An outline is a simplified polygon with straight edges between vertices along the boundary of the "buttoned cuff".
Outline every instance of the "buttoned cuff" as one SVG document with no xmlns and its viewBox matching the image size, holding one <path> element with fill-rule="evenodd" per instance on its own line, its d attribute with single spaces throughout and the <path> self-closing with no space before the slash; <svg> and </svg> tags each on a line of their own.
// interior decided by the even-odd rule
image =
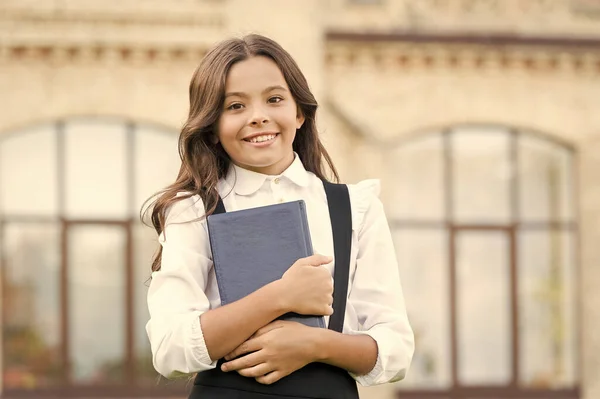
<svg viewBox="0 0 600 399">
<path fill-rule="evenodd" d="M 189 369 L 201 371 L 211 369 L 216 367 L 217 361 L 213 361 L 210 357 L 208 352 L 200 322 L 200 312 L 194 312 L 189 329 L 188 328 L 189 334 L 186 340 L 186 353 L 190 354 L 191 359 L 188 359 L 188 363 L 193 367 Z"/>
<path fill-rule="evenodd" d="M 368 373 L 363 375 L 357 375 L 353 373 L 349 373 L 360 385 L 365 386 L 370 386 L 378 384 L 377 380 L 378 381 L 383 373 L 384 369 L 383 361 L 381 356 L 380 343 L 371 331 L 355 331 L 350 334 L 357 335 L 367 335 L 374 339 L 377 345 L 378 351 L 376 363 L 372 370 Z"/>
<path fill-rule="evenodd" d="M 385 330 L 381 329 L 374 329 L 367 331 L 358 331 L 350 333 L 356 335 L 367 335 L 374 339 L 377 344 L 378 350 L 376 364 L 370 372 L 364 375 L 349 374 L 362 386 L 370 386 L 399 381 L 405 377 L 407 369 L 407 365 L 401 364 L 396 364 L 398 359 L 395 361 L 391 359 L 397 356 L 390 357 L 390 351 L 394 351 L 394 345 L 391 345 L 389 341 L 390 338 Z"/>
</svg>

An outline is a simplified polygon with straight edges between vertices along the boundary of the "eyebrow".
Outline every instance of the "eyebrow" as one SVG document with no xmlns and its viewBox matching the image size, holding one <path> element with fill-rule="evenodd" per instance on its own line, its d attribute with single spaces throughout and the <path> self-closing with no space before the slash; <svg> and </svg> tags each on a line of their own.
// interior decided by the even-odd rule
<svg viewBox="0 0 600 399">
<path fill-rule="evenodd" d="M 280 85 L 274 85 L 266 88 L 262 93 L 263 94 L 270 92 L 274 90 L 279 90 L 286 91 L 288 90 L 284 87 Z M 242 92 L 230 92 L 225 94 L 225 98 L 233 96 L 244 97 L 248 97 L 248 95 Z"/>
</svg>

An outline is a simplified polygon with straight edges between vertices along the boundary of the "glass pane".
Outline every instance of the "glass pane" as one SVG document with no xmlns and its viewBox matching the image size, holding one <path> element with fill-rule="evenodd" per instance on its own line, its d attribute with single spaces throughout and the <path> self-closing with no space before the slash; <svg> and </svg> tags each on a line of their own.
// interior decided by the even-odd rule
<svg viewBox="0 0 600 399">
<path fill-rule="evenodd" d="M 123 227 L 89 225 L 69 226 L 68 243 L 70 350 L 73 381 L 77 383 L 112 383 L 122 381 L 124 375 L 125 323 L 125 254 L 126 232 Z"/>
<path fill-rule="evenodd" d="M 5 214 L 17 214 L 46 216 L 56 214 L 58 210 L 56 140 L 55 127 L 51 125 L 44 125 L 13 134 L 0 142 L 0 211 Z M 32 187 L 32 179 L 36 181 Z"/>
<path fill-rule="evenodd" d="M 33 389 L 59 385 L 62 366 L 60 356 L 60 328 L 61 324 L 59 279 L 60 263 L 60 238 L 59 229 L 55 224 L 17 223 L 5 225 L 3 241 L 4 275 L 2 304 L 3 308 L 2 342 L 3 346 L 3 384 L 5 389 Z"/>
<path fill-rule="evenodd" d="M 453 182 L 453 197 L 454 217 L 457 222 L 508 222 L 511 216 L 510 202 L 511 164 L 509 155 L 509 141 L 510 135 L 504 131 L 494 130 L 461 129 L 452 132 Z"/>
<path fill-rule="evenodd" d="M 442 230 L 398 230 L 393 233 L 409 318 L 415 334 L 416 344 L 419 349 L 415 352 L 410 371 L 406 379 L 398 383 L 398 388 L 445 388 L 451 385 L 450 333 L 449 280 L 447 257 L 447 233 Z"/>
<path fill-rule="evenodd" d="M 135 271 L 133 289 L 134 287 L 135 335 L 135 345 L 137 382 L 143 385 L 148 384 L 155 384 L 157 380 L 158 374 L 154 369 L 152 362 L 150 346 L 145 328 L 150 316 L 148 310 L 146 297 L 151 275 L 151 265 L 153 256 L 158 248 L 158 241 L 153 229 L 142 225 L 137 225 L 134 230 L 134 253 Z"/>
<path fill-rule="evenodd" d="M 572 156 L 570 151 L 553 143 L 522 134 L 519 139 L 519 186 L 520 218 L 524 221 L 536 220 L 551 221 L 560 221 L 569 220 L 573 218 L 572 203 L 573 182 L 572 177 Z"/>
<path fill-rule="evenodd" d="M 136 132 L 135 141 L 135 203 L 134 212 L 136 217 L 142 205 L 148 198 L 171 183 L 175 182 L 181 162 L 179 157 L 178 148 L 178 135 L 174 132 L 169 132 L 162 130 L 146 127 L 142 127 Z"/>
<path fill-rule="evenodd" d="M 510 308 L 509 241 L 505 232 L 458 232 L 456 238 L 457 325 L 458 339 L 459 382 L 466 385 L 477 385 L 508 384 L 511 376 L 511 356 L 512 350 Z"/>
<path fill-rule="evenodd" d="M 127 164 L 126 127 L 123 123 L 89 122 L 74 122 L 66 125 L 65 136 L 66 214 L 72 218 L 92 218 L 96 217 L 117 218 L 126 217 L 128 209 L 127 186 Z"/>
<path fill-rule="evenodd" d="M 431 135 L 402 146 L 392 152 L 388 164 L 389 175 L 387 179 L 388 183 L 383 185 L 382 197 L 387 205 L 386 213 L 393 218 L 405 219 L 436 220 L 440 221 L 445 219 L 445 213 L 444 204 L 445 200 L 444 189 L 444 159 L 442 139 L 441 134 Z"/>
<path fill-rule="evenodd" d="M 552 231 L 522 231 L 519 235 L 519 314 L 521 346 L 520 351 L 520 380 L 522 385 L 540 388 L 560 388 L 571 387 L 575 385 L 576 339 L 575 315 L 576 303 L 574 290 L 575 278 L 575 259 L 573 238 L 570 232 Z"/>
</svg>

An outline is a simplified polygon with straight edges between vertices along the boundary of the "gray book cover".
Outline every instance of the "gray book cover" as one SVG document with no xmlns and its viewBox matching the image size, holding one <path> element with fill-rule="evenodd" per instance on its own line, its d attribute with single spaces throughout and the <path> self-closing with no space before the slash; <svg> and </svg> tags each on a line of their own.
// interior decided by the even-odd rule
<svg viewBox="0 0 600 399">
<path fill-rule="evenodd" d="M 211 215 L 207 219 L 211 247 L 215 272 L 222 305 L 239 300 L 267 284 L 277 280 L 299 259 L 313 255 L 312 245 L 304 200 Z M 325 327 L 323 316 L 308 316 L 289 313 L 280 319 L 295 321 L 314 327 Z"/>
</svg>

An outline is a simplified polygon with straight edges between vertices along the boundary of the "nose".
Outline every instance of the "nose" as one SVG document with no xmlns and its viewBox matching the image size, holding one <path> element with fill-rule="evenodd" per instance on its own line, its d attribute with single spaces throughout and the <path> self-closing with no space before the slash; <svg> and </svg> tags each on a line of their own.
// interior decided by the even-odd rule
<svg viewBox="0 0 600 399">
<path fill-rule="evenodd" d="M 258 126 L 269 122 L 269 118 L 267 113 L 262 106 L 255 106 L 250 120 L 250 125 L 254 126 Z"/>
</svg>

